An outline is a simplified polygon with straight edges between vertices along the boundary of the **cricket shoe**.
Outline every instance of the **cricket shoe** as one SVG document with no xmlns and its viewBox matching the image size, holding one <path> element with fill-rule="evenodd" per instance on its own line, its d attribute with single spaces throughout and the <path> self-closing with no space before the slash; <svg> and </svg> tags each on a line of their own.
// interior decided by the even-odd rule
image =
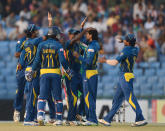
<svg viewBox="0 0 165 131">
<path fill-rule="evenodd" d="M 66 121 L 65 125 L 66 123 L 66 126 L 79 126 L 80 124 L 80 122 L 76 121 Z"/>
<path fill-rule="evenodd" d="M 98 124 L 90 121 L 85 121 L 87 122 L 83 122 L 82 125 L 85 126 L 98 126 Z"/>
<path fill-rule="evenodd" d="M 24 121 L 23 125 L 26 126 L 38 126 L 39 124 L 33 121 L 27 121 L 29 122 Z"/>
<path fill-rule="evenodd" d="M 39 126 L 45 126 L 45 124 L 43 116 L 38 116 L 37 119 Z"/>
<path fill-rule="evenodd" d="M 53 125 L 58 126 L 62 126 L 63 124 L 64 123 L 60 120 L 58 120 L 54 122 Z"/>
<path fill-rule="evenodd" d="M 53 119 L 49 119 L 48 123 L 51 124 L 52 124 L 57 120 Z"/>
<path fill-rule="evenodd" d="M 103 119 L 98 119 L 98 121 L 99 123 L 104 125 L 105 126 L 111 126 L 109 122 L 108 122 Z"/>
<path fill-rule="evenodd" d="M 16 110 L 14 112 L 13 118 L 14 122 L 19 122 L 20 120 L 20 112 Z"/>
<path fill-rule="evenodd" d="M 87 120 L 80 115 L 78 114 L 77 113 L 76 118 L 77 120 L 81 122 L 86 122 Z"/>
<path fill-rule="evenodd" d="M 147 123 L 144 119 L 143 121 L 139 121 L 131 124 L 132 127 L 144 126 L 148 124 L 148 121 Z"/>
</svg>

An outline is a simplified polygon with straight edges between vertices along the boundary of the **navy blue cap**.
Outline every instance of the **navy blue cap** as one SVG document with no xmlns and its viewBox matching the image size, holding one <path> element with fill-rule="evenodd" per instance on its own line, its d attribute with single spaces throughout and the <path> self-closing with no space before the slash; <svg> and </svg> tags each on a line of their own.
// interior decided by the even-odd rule
<svg viewBox="0 0 165 131">
<path fill-rule="evenodd" d="M 123 37 L 122 36 L 122 40 L 125 40 L 131 44 L 135 44 L 136 40 L 136 38 L 134 34 L 129 34 L 127 35 Z"/>
<path fill-rule="evenodd" d="M 75 29 L 71 28 L 68 32 L 68 33 L 76 35 L 77 34 L 81 32 Z"/>
</svg>

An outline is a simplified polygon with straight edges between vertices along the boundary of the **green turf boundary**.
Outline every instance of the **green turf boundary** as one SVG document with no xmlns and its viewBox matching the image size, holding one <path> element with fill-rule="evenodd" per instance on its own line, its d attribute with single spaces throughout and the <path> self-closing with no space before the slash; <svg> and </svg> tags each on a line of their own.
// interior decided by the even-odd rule
<svg viewBox="0 0 165 131">
<path fill-rule="evenodd" d="M 146 126 L 140 127 L 131 127 L 130 124 L 126 123 L 125 124 L 119 123 L 121 124 L 113 123 L 110 127 L 102 126 L 104 125 L 92 126 L 58 126 L 54 126 L 50 124 L 46 124 L 46 126 L 24 126 L 23 123 L 4 122 L 3 122 L 0 122 L 0 131 L 165 131 L 165 124 L 161 124 L 151 123 Z"/>
</svg>

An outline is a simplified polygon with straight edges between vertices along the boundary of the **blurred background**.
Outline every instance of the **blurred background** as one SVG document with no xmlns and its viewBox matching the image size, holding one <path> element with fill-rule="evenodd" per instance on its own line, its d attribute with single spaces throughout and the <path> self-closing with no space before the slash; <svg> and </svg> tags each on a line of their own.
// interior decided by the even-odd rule
<svg viewBox="0 0 165 131">
<path fill-rule="evenodd" d="M 11 100 L 15 98 L 16 82 L 16 75 L 15 75 L 17 60 L 14 56 L 16 41 L 24 35 L 24 31 L 28 26 L 30 24 L 35 24 L 41 27 L 40 31 L 40 35 L 46 34 L 48 30 L 47 28 L 48 24 L 47 17 L 48 10 L 52 13 L 55 25 L 59 26 L 66 35 L 70 28 L 80 29 L 80 25 L 84 18 L 89 16 L 84 28 L 93 27 L 97 29 L 99 33 L 99 37 L 103 46 L 107 58 L 115 58 L 125 45 L 119 43 L 115 38 L 118 36 L 122 36 L 129 33 L 133 33 L 136 35 L 137 41 L 140 51 L 134 71 L 135 75 L 134 90 L 135 95 L 141 100 L 147 102 L 147 120 L 154 122 L 165 122 L 165 0 L 0 0 L 0 100 Z M 100 74 L 98 88 L 98 98 L 103 100 L 108 99 L 112 99 L 115 89 L 118 84 L 118 74 L 119 68 L 110 66 L 105 64 L 99 64 L 99 70 Z M 0 106 L 3 106 L 2 102 L 0 102 Z"/>
</svg>

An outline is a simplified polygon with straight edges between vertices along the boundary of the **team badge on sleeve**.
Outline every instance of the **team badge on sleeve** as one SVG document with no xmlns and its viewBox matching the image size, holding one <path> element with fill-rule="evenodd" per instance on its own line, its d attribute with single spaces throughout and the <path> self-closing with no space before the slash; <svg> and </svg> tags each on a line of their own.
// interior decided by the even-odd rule
<svg viewBox="0 0 165 131">
<path fill-rule="evenodd" d="M 94 52 L 94 49 L 88 49 L 88 52 Z"/>
</svg>

